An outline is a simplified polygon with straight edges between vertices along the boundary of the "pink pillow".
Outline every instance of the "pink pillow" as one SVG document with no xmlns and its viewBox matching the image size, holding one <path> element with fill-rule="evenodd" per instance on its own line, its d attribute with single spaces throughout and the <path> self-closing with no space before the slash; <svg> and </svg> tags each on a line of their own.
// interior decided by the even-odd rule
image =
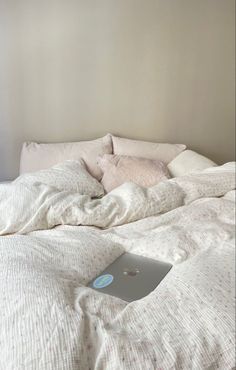
<svg viewBox="0 0 236 370">
<path fill-rule="evenodd" d="M 117 155 L 106 154 L 98 158 L 98 164 L 103 172 L 103 177 L 101 181 L 107 193 L 108 192 L 126 182 L 133 182 L 144 187 L 150 187 L 155 185 L 161 181 L 168 179 L 170 176 L 168 170 L 166 166 L 163 162 L 156 160 L 152 160 L 138 157 Z"/>
<path fill-rule="evenodd" d="M 118 137 L 112 135 L 113 150 L 113 154 L 121 155 L 125 155 L 145 158 L 162 161 L 166 164 L 170 163 L 176 156 L 186 149 L 186 145 L 181 144 L 159 143 L 136 140 Z"/>
<path fill-rule="evenodd" d="M 59 163 L 61 163 L 67 160 L 76 160 L 83 159 L 90 174 L 98 180 L 101 180 L 102 172 L 97 163 L 97 157 L 100 155 L 108 154 L 112 153 L 112 142 L 111 137 L 109 134 L 101 138 L 89 141 L 72 142 L 64 143 L 36 143 L 34 142 L 24 143 L 22 148 L 20 166 L 20 174 L 37 171 L 49 168 Z"/>
</svg>

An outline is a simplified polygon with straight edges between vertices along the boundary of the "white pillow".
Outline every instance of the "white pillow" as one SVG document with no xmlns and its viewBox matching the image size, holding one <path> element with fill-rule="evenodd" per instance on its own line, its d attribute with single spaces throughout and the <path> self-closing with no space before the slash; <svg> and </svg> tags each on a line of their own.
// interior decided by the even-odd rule
<svg viewBox="0 0 236 370">
<path fill-rule="evenodd" d="M 32 185 L 36 183 L 42 183 L 53 187 L 61 191 L 71 191 L 80 193 L 82 195 L 87 195 L 93 197 L 99 197 L 104 195 L 104 189 L 101 183 L 91 176 L 86 169 L 83 160 L 73 161 L 75 160 L 68 160 L 51 168 L 31 173 L 21 174 L 16 180 L 12 182 L 13 185 L 17 183 L 24 183 Z"/>
<path fill-rule="evenodd" d="M 112 153 L 112 143 L 111 136 L 109 134 L 101 138 L 94 140 L 77 142 L 63 143 L 39 144 L 34 142 L 24 143 L 22 148 L 20 164 L 20 174 L 37 171 L 49 168 L 59 163 L 61 163 L 67 160 L 77 160 L 81 158 L 83 159 L 90 174 L 94 177 L 100 180 L 102 176 L 102 172 L 96 162 L 96 160 L 99 155 L 110 154 Z"/>
<path fill-rule="evenodd" d="M 185 150 L 185 151 L 181 153 L 168 164 L 167 166 L 172 176 L 173 177 L 177 177 L 185 175 L 189 173 L 190 173 L 203 170 L 210 167 L 217 166 L 217 164 L 206 157 L 197 153 L 197 152 L 190 150 Z"/>
<path fill-rule="evenodd" d="M 142 141 L 138 140 L 134 140 L 112 136 L 113 149 L 113 153 L 117 155 L 123 155 L 139 157 L 145 158 L 149 159 L 162 161 L 163 163 L 168 164 L 172 160 L 179 154 L 186 149 L 186 146 L 182 144 L 159 143 Z"/>
</svg>

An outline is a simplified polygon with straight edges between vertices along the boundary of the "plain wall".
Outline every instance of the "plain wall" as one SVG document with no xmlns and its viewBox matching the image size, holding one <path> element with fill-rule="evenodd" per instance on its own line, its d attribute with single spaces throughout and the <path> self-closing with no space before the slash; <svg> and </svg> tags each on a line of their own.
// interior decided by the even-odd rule
<svg viewBox="0 0 236 370">
<path fill-rule="evenodd" d="M 234 64 L 235 60 L 235 2 L 231 0 L 56 0 L 0 0 L 0 180 L 15 178 L 18 172 L 20 149 L 23 141 L 55 142 L 97 138 L 109 132 L 123 136 L 163 142 L 182 143 L 220 163 L 234 160 L 235 86 Z"/>
</svg>

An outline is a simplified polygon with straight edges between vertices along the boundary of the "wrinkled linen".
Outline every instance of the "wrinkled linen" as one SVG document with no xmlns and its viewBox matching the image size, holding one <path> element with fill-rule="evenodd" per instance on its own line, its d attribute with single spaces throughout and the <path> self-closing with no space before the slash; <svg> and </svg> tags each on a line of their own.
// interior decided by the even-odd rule
<svg viewBox="0 0 236 370">
<path fill-rule="evenodd" d="M 234 205 L 235 187 L 235 164 L 231 163 L 191 175 L 165 181 L 152 188 L 145 189 L 130 183 L 123 185 L 101 199 L 92 200 L 88 197 L 70 192 L 60 192 L 51 187 L 38 183 L 30 186 L 26 183 L 0 186 L 0 233 L 5 236 L 0 237 L 0 369 L 47 369 L 79 370 L 148 369 L 232 369 L 235 365 L 234 347 L 235 341 L 234 307 L 235 237 L 235 209 Z M 85 285 L 125 251 L 173 263 L 173 268 L 153 292 L 142 299 L 128 304 L 120 299 L 96 292 Z"/>
<path fill-rule="evenodd" d="M 13 183 L 13 185 L 21 183 L 25 184 L 29 187 L 38 183 L 46 185 L 51 186 L 56 189 L 62 191 L 71 191 L 75 192 L 92 197 L 99 197 L 104 195 L 104 189 L 101 183 L 96 180 L 87 170 L 84 161 L 81 159 L 77 160 L 68 160 L 64 162 L 58 164 L 54 166 L 49 169 L 45 169 L 20 175 Z"/>
</svg>

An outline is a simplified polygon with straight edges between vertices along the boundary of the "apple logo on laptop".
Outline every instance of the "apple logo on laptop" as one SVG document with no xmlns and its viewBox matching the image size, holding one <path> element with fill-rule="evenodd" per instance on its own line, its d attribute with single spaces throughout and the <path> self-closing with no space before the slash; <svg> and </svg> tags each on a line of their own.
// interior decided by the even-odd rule
<svg viewBox="0 0 236 370">
<path fill-rule="evenodd" d="M 126 267 L 123 271 L 123 274 L 126 276 L 132 277 L 135 276 L 140 273 L 139 269 L 137 268 L 131 270 L 127 268 Z"/>
</svg>

